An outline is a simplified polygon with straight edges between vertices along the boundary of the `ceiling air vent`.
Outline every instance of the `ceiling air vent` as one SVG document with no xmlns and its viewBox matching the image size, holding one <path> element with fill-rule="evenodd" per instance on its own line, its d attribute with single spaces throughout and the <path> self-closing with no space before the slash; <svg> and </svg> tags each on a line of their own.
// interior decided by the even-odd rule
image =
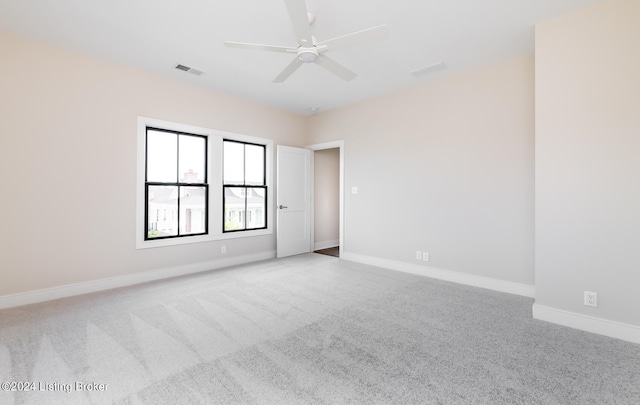
<svg viewBox="0 0 640 405">
<path fill-rule="evenodd" d="M 440 62 L 435 63 L 416 70 L 409 72 L 416 77 L 421 77 L 431 73 L 433 73 L 447 69 L 447 65 L 440 61 Z"/>
<path fill-rule="evenodd" d="M 178 64 L 174 67 L 179 70 L 180 70 L 193 74 L 197 76 L 200 76 L 205 73 L 204 72 L 200 70 L 192 68 L 191 67 L 180 64 Z"/>
</svg>

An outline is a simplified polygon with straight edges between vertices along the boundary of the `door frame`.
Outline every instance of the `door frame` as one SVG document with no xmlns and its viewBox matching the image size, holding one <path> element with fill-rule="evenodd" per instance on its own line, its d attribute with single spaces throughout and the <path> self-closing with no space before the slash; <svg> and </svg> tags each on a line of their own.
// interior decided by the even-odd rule
<svg viewBox="0 0 640 405">
<path fill-rule="evenodd" d="M 344 141 L 342 140 L 309 145 L 305 147 L 313 152 L 321 150 L 339 148 L 339 254 L 341 258 L 344 248 Z M 312 250 L 315 250 L 315 186 L 314 181 L 315 177 L 314 152 L 311 155 L 311 169 L 312 173 L 311 180 L 311 211 L 310 238 Z"/>
</svg>

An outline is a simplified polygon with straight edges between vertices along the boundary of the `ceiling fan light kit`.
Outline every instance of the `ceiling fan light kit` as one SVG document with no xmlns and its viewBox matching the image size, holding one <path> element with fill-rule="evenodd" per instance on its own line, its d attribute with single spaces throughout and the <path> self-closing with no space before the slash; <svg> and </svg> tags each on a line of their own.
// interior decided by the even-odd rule
<svg viewBox="0 0 640 405">
<path fill-rule="evenodd" d="M 316 48 L 314 47 L 300 47 L 299 49 L 298 47 L 297 57 L 301 62 L 306 63 L 310 63 L 315 62 L 318 58 L 319 54 Z"/>
<path fill-rule="evenodd" d="M 381 25 L 321 42 L 317 42 L 311 34 L 311 25 L 315 20 L 315 16 L 308 11 L 304 0 L 284 0 L 297 38 L 297 47 L 287 47 L 227 41 L 223 43 L 228 47 L 275 52 L 296 53 L 296 58 L 272 81 L 276 83 L 283 82 L 304 63 L 316 63 L 335 75 L 346 81 L 354 79 L 358 75 L 321 53 L 333 49 L 357 45 L 367 42 L 385 39 L 388 35 L 387 25 Z"/>
</svg>

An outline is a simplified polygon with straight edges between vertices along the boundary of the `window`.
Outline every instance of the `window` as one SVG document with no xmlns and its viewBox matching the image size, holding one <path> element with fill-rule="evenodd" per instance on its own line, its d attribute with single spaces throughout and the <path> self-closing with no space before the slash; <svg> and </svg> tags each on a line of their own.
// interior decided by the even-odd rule
<svg viewBox="0 0 640 405">
<path fill-rule="evenodd" d="M 225 139 L 223 143 L 223 196 L 224 200 L 223 207 L 223 232 L 233 232 L 267 228 L 267 219 L 265 215 L 267 210 L 266 159 L 266 145 L 255 144 L 233 140 Z"/>
<path fill-rule="evenodd" d="M 198 135 L 177 132 L 147 127 L 146 132 L 145 193 L 145 240 L 180 237 L 206 234 L 208 226 L 207 137 Z"/>
<path fill-rule="evenodd" d="M 150 118 L 138 117 L 137 141 L 136 230 L 136 249 L 142 249 L 268 235 L 273 234 L 274 210 L 267 207 L 267 201 L 273 201 L 271 182 L 273 169 L 273 140 Z"/>
</svg>

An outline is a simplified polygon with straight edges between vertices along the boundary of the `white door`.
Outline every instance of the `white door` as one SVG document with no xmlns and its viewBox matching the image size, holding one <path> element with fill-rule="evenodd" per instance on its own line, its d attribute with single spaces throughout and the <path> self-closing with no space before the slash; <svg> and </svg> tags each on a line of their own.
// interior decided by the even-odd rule
<svg viewBox="0 0 640 405">
<path fill-rule="evenodd" d="M 277 150 L 277 258 L 311 252 L 311 150 L 278 145 Z"/>
</svg>

